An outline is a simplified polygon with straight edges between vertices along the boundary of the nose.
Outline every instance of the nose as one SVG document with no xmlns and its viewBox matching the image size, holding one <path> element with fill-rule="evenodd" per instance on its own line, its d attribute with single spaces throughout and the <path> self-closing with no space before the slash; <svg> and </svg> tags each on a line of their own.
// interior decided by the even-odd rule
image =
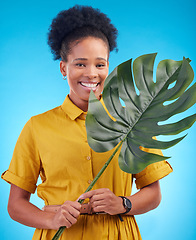
<svg viewBox="0 0 196 240">
<path fill-rule="evenodd" d="M 84 74 L 84 76 L 89 78 L 90 79 L 94 79 L 98 77 L 98 75 L 96 67 L 92 66 L 87 66 L 89 67 L 86 67 Z"/>
</svg>

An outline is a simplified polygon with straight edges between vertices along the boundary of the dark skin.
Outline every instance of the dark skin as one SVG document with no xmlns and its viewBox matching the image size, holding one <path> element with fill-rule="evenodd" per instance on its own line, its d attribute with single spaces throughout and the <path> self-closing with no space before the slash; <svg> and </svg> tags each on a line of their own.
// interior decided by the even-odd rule
<svg viewBox="0 0 196 240">
<path fill-rule="evenodd" d="M 29 202 L 31 194 L 28 192 L 12 184 L 11 187 L 9 200 L 8 205 L 8 211 L 12 219 L 21 223 L 28 226 L 36 228 L 45 229 L 57 229 L 61 226 L 65 226 L 68 228 L 75 224 L 80 214 L 81 205 L 76 201 L 67 201 L 62 205 L 57 207 L 51 211 L 43 211 L 38 208 L 34 205 Z M 105 212 L 111 215 L 116 215 L 125 212 L 125 210 L 122 203 L 122 199 L 116 195 L 108 189 L 103 188 L 101 189 L 93 190 L 81 195 L 80 198 L 89 198 L 92 208 L 94 212 Z M 161 200 L 161 195 L 160 186 L 158 181 L 157 181 L 143 188 L 135 194 L 131 196 L 126 196 L 131 200 L 132 204 L 132 208 L 130 212 L 125 215 L 133 215 L 142 214 L 147 212 L 157 207 Z"/>
<path fill-rule="evenodd" d="M 60 207 L 59 207 L 57 212 L 55 213 L 43 211 L 38 208 L 34 205 L 29 202 L 31 193 L 20 188 L 12 184 L 11 187 L 8 205 L 8 212 L 12 219 L 25 225 L 36 228 L 45 229 L 57 229 L 61 226 L 65 226 L 68 228 L 77 222 L 77 219 L 80 214 L 81 205 L 77 201 L 73 202 L 71 201 L 67 201 Z"/>
</svg>

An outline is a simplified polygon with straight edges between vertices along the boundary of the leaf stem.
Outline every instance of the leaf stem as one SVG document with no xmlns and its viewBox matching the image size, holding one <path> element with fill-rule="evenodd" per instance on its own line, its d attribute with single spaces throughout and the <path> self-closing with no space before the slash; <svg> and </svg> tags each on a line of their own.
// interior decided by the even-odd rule
<svg viewBox="0 0 196 240">
<path fill-rule="evenodd" d="M 85 193 L 91 190 L 97 181 L 101 176 L 106 169 L 113 158 L 120 148 L 126 138 L 124 138 L 119 144 L 114 151 L 110 157 L 99 172 L 88 187 L 85 192 Z M 60 227 L 52 239 L 53 240 L 58 240 L 61 235 L 66 227 L 67 226 L 64 226 Z M 82 204 L 84 200 L 85 199 L 79 199 L 78 202 Z"/>
</svg>

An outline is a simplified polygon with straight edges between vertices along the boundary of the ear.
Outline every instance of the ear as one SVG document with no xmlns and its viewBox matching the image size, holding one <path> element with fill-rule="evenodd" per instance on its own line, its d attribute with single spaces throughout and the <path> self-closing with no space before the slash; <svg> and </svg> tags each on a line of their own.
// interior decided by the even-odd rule
<svg viewBox="0 0 196 240">
<path fill-rule="evenodd" d="M 66 62 L 64 61 L 60 61 L 60 71 L 64 77 L 65 76 L 67 75 L 66 70 Z"/>
</svg>

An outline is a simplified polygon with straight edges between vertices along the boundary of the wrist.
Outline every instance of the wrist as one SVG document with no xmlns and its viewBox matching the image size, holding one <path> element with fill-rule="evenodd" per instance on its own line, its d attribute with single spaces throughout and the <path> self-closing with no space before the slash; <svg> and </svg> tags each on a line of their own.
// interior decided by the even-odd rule
<svg viewBox="0 0 196 240">
<path fill-rule="evenodd" d="M 119 214 L 126 214 L 131 211 L 132 207 L 132 204 L 129 198 L 122 196 L 118 196 L 122 199 L 122 203 L 124 210 Z"/>
<path fill-rule="evenodd" d="M 55 213 L 49 212 L 45 212 L 45 229 L 58 229 L 58 227 L 55 227 L 55 223 L 58 221 L 55 221 Z"/>
</svg>

